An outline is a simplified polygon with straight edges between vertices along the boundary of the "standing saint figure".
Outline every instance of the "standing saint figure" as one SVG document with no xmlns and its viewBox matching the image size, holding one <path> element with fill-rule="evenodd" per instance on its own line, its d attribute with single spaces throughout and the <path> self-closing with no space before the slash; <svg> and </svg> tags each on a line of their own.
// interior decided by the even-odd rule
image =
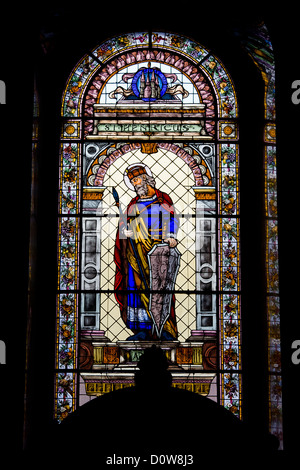
<svg viewBox="0 0 300 470">
<path fill-rule="evenodd" d="M 178 335 L 175 313 L 175 297 L 170 286 L 174 286 L 178 267 L 176 263 L 179 253 L 176 247 L 177 243 L 176 239 L 179 223 L 171 198 L 165 193 L 156 188 L 155 180 L 150 170 L 145 164 L 138 163 L 129 166 L 124 175 L 124 181 L 128 187 L 136 192 L 136 196 L 132 199 L 127 208 L 125 216 L 120 221 L 116 237 L 114 259 L 116 264 L 115 285 L 115 296 L 120 308 L 121 316 L 126 325 L 134 334 L 127 339 L 132 341 L 149 340 L 176 340 Z"/>
</svg>

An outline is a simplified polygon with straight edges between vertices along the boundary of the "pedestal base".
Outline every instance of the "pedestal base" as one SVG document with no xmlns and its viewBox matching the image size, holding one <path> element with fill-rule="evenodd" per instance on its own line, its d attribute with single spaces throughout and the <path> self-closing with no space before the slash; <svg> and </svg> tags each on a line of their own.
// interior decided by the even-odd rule
<svg viewBox="0 0 300 470">
<path fill-rule="evenodd" d="M 209 394 L 211 384 L 216 375 L 215 371 L 216 365 L 212 360 L 208 361 L 215 349 L 215 332 L 193 331 L 187 341 L 122 341 L 112 342 L 105 336 L 104 332 L 85 334 L 81 341 L 86 344 L 91 352 L 92 356 L 90 365 L 80 372 L 85 386 L 87 396 L 99 396 L 115 390 L 135 385 L 135 374 L 138 369 L 138 363 L 145 350 L 155 345 L 163 351 L 168 361 L 168 369 L 172 376 L 172 386 L 189 390 L 205 396 Z"/>
</svg>

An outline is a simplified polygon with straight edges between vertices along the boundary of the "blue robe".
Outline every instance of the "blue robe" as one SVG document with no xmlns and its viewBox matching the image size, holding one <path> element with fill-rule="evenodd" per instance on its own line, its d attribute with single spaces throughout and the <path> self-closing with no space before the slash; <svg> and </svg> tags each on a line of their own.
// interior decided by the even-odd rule
<svg viewBox="0 0 300 470">
<path fill-rule="evenodd" d="M 115 287 L 120 291 L 121 287 L 127 290 L 125 299 L 125 293 L 116 291 L 116 297 L 120 305 L 122 317 L 128 328 L 135 332 L 146 331 L 150 333 L 153 329 L 153 323 L 149 310 L 149 293 L 145 292 L 149 288 L 150 278 L 149 265 L 147 255 L 154 245 L 170 237 L 176 238 L 179 222 L 174 210 L 172 202 L 168 195 L 156 189 L 156 194 L 151 198 L 133 198 L 127 209 L 128 219 L 127 217 L 128 230 L 133 230 L 134 234 L 133 238 L 134 250 L 128 240 L 122 240 L 121 234 L 124 227 L 121 221 L 117 236 L 115 252 L 115 261 L 117 266 Z M 175 315 L 175 297 L 173 297 L 170 318 L 166 323 L 164 327 L 173 337 L 177 337 L 177 329 Z M 138 252 L 138 261 L 135 253 Z M 126 255 L 127 260 L 123 259 Z"/>
</svg>

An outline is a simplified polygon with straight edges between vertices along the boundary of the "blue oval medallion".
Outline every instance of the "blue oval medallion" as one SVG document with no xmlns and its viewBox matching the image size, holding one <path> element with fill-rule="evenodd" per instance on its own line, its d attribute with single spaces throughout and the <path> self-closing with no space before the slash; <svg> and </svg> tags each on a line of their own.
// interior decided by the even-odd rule
<svg viewBox="0 0 300 470">
<path fill-rule="evenodd" d="M 132 80 L 132 90 L 136 96 L 144 101 L 155 101 L 163 97 L 166 92 L 167 88 L 167 80 L 164 74 L 160 70 L 151 68 L 142 68 L 135 74 Z"/>
</svg>

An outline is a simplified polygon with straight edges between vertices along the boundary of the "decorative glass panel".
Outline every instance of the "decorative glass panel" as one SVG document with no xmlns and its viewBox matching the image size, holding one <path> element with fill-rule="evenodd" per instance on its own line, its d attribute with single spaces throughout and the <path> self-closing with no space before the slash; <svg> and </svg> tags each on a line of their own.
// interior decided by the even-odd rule
<svg viewBox="0 0 300 470">
<path fill-rule="evenodd" d="M 249 54 L 261 72 L 265 85 L 264 107 L 265 113 L 264 139 L 265 143 L 264 158 L 265 180 L 266 248 L 267 317 L 268 323 L 269 378 L 269 430 L 278 437 L 282 449 L 282 405 L 281 366 L 280 326 L 279 283 L 278 240 L 277 187 L 276 146 L 276 134 L 275 77 L 275 62 L 273 48 L 266 25 L 262 24 L 259 28 L 250 32 L 248 41 L 244 45 Z"/>
<path fill-rule="evenodd" d="M 62 101 L 58 241 L 58 275 L 55 415 L 59 423 L 71 412 L 96 396 L 134 384 L 134 371 L 145 348 L 158 341 L 172 366 L 173 386 L 186 389 L 218 401 L 238 416 L 242 416 L 241 343 L 241 290 L 240 275 L 238 107 L 233 83 L 221 61 L 201 45 L 185 37 L 168 33 L 156 32 L 150 34 L 142 32 L 122 35 L 108 40 L 96 47 L 77 64 L 68 80 Z M 145 179 L 143 175 L 150 177 L 146 187 L 137 195 L 134 178 Z M 166 265 L 166 279 L 159 276 L 154 252 Z M 155 295 L 157 281 L 166 283 L 162 297 Z M 125 257 L 122 248 L 124 239 L 127 252 Z M 167 264 L 167 251 L 173 263 Z M 132 230 L 133 239 L 124 232 Z M 150 295 L 144 288 L 150 283 Z M 140 342 L 141 334 L 148 340 Z"/>
</svg>

